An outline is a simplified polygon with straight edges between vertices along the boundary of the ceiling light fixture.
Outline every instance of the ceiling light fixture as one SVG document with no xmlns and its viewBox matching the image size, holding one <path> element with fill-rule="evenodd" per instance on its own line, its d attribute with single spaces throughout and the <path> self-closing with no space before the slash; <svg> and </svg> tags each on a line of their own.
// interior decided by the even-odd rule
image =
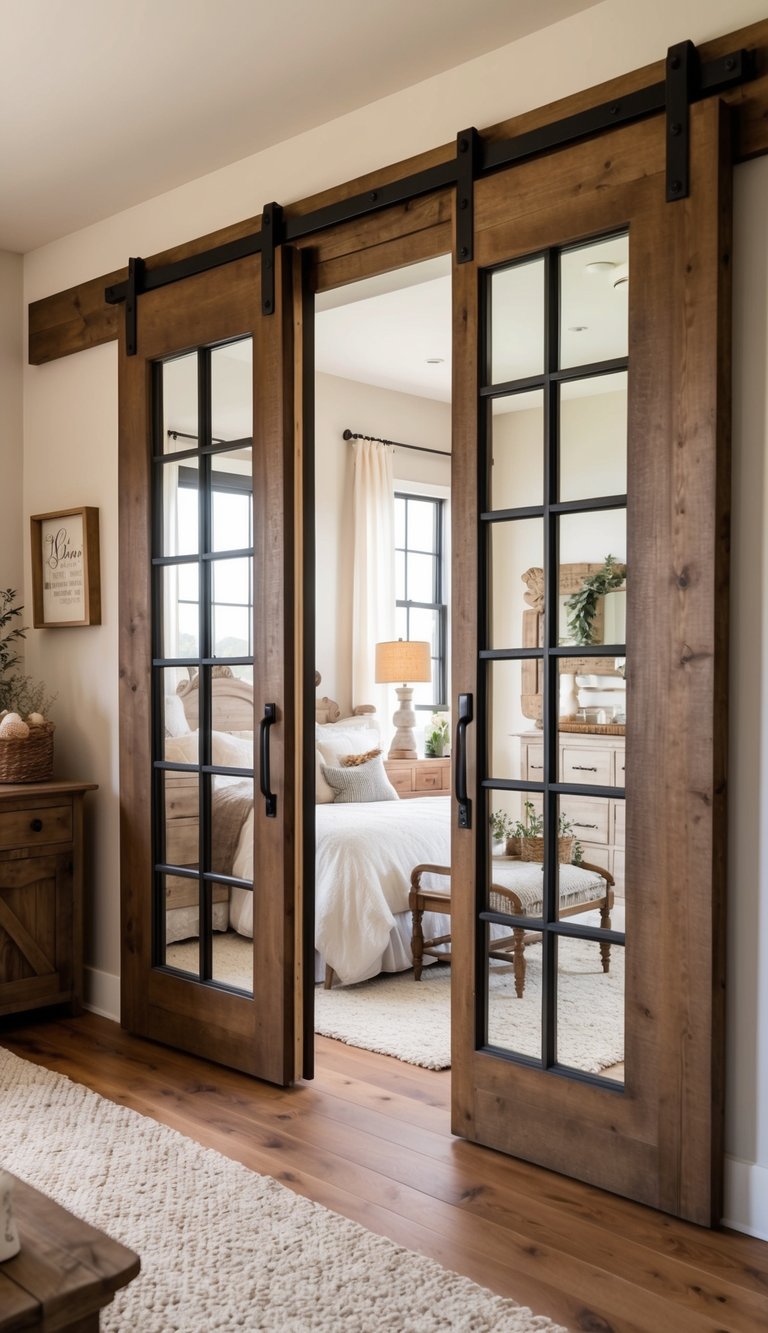
<svg viewBox="0 0 768 1333">
<path fill-rule="evenodd" d="M 588 262 L 585 266 L 585 272 L 592 275 L 602 274 L 609 272 L 617 267 L 616 261 L 600 260 Z"/>
</svg>

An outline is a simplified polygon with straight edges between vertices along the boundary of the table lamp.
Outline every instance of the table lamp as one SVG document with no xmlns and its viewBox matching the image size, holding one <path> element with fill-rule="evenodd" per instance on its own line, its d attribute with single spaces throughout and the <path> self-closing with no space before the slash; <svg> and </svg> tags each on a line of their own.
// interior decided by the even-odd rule
<svg viewBox="0 0 768 1333">
<path fill-rule="evenodd" d="M 389 759 L 418 759 L 415 732 L 416 717 L 412 701 L 414 688 L 407 682 L 418 683 L 428 682 L 432 680 L 431 647 L 429 642 L 401 640 L 381 642 L 375 646 L 375 679 L 377 683 L 389 683 L 402 682 L 396 690 L 399 703 L 392 720 L 396 731 L 389 750 Z"/>
</svg>

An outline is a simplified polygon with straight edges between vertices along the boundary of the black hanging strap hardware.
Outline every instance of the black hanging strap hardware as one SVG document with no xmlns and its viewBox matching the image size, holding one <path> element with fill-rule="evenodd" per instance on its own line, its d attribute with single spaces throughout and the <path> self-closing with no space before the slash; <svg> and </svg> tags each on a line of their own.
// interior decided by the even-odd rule
<svg viewBox="0 0 768 1333">
<path fill-rule="evenodd" d="M 465 263 L 473 260 L 474 236 L 474 183 L 479 173 L 482 143 L 476 128 L 470 128 L 459 133 L 457 137 L 457 191 L 456 232 L 456 263 Z"/>
<path fill-rule="evenodd" d="M 262 215 L 261 236 L 262 240 L 261 249 L 262 260 L 261 277 L 261 289 L 262 315 L 270 315 L 274 313 L 276 304 L 275 289 L 275 249 L 282 241 L 283 218 L 283 208 L 273 201 L 263 207 Z"/>
<path fill-rule="evenodd" d="M 698 53 L 693 43 L 687 40 L 669 48 L 666 63 L 666 129 L 667 133 L 666 178 L 666 198 L 669 203 L 688 197 L 690 190 L 689 164 L 690 146 L 690 103 L 699 96 L 700 70 Z"/>
<path fill-rule="evenodd" d="M 131 357 L 137 354 L 137 332 L 138 296 L 144 289 L 145 264 L 142 258 L 129 258 L 128 271 L 128 280 L 125 309 L 126 354 Z"/>
</svg>

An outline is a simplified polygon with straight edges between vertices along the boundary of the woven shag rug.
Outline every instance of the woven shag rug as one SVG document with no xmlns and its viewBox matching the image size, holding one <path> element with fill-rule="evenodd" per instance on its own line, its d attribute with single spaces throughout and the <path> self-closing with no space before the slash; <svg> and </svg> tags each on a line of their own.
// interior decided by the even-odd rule
<svg viewBox="0 0 768 1333">
<path fill-rule="evenodd" d="M 0 1164 L 141 1255 L 142 1273 L 103 1311 L 101 1328 L 116 1333 L 215 1333 L 232 1330 L 278 1333 L 379 1333 L 383 1329 L 433 1333 L 447 1329 L 470 1333 L 556 1333 L 558 1326 L 387 1240 L 150 1119 L 107 1100 L 62 1075 L 43 1069 L 0 1048 Z"/>
</svg>

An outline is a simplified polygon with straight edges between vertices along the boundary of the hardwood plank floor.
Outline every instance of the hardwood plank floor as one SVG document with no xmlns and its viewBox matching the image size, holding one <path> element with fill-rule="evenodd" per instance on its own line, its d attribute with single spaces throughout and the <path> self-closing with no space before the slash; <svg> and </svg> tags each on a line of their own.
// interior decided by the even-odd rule
<svg viewBox="0 0 768 1333">
<path fill-rule="evenodd" d="M 428 1071 L 319 1037 L 316 1081 L 283 1091 L 190 1056 L 127 1036 L 116 1024 L 87 1013 L 74 1019 L 35 1016 L 0 1020 L 0 1043 L 23 1057 L 59 1071 L 113 1100 L 158 1120 L 366 1226 L 574 1329 L 590 1333 L 762 1333 L 768 1328 L 768 1245 L 732 1232 L 708 1232 L 450 1136 L 450 1074 Z"/>
</svg>

